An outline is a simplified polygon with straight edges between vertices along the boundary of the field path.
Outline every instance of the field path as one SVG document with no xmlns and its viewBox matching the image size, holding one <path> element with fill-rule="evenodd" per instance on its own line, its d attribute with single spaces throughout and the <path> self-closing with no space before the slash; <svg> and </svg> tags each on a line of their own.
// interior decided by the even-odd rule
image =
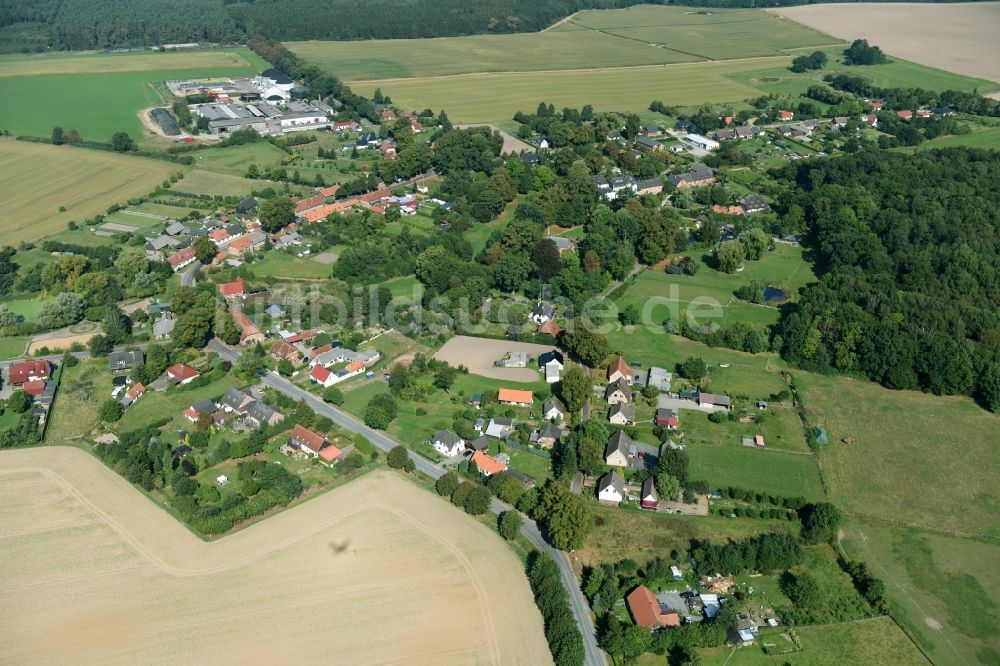
<svg viewBox="0 0 1000 666">
<path fill-rule="evenodd" d="M 397 475 L 385 472 L 372 473 L 214 542 L 202 541 L 95 458 L 74 447 L 46 447 L 0 452 L 0 550 L 6 553 L 4 573 L 0 578 L 0 662 L 148 663 L 169 657 L 169 661 L 240 663 L 398 663 L 551 663 L 538 614 L 519 561 L 492 532 L 454 507 Z"/>
<path fill-rule="evenodd" d="M 538 32 L 548 32 L 564 24 L 569 22 L 581 12 L 577 11 L 563 18 L 543 29 Z"/>
</svg>

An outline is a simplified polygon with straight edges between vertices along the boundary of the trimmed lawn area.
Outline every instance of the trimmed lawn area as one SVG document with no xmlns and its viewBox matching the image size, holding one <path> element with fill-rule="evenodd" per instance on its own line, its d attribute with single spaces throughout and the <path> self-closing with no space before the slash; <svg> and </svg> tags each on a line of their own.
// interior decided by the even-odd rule
<svg viewBox="0 0 1000 666">
<path fill-rule="evenodd" d="M 165 393 L 149 391 L 132 406 L 128 408 L 118 425 L 119 430 L 126 431 L 141 427 L 164 417 L 182 418 L 182 412 L 189 406 L 202 399 L 216 399 L 222 396 L 227 390 L 241 384 L 236 378 L 227 375 L 205 386 L 192 389 L 185 387 L 169 387 Z"/>
<path fill-rule="evenodd" d="M 298 257 L 285 251 L 272 251 L 265 253 L 264 258 L 247 265 L 248 269 L 257 276 L 296 279 L 323 279 L 331 276 L 331 266 L 322 264 L 308 257 Z"/>
<path fill-rule="evenodd" d="M 19 337 L 0 337 L 0 359 L 6 360 L 20 357 L 24 355 L 27 346 L 31 339 L 31 336 L 21 336 Z"/>
<path fill-rule="evenodd" d="M 27 299 L 19 299 L 4 301 L 0 301 L 0 304 L 6 305 L 15 315 L 19 315 L 23 317 L 25 321 L 32 321 L 37 318 L 38 314 L 44 305 L 50 302 L 54 302 L 57 298 L 53 296 L 44 298 L 40 297 Z"/>
<path fill-rule="evenodd" d="M 234 146 L 201 150 L 194 153 L 196 167 L 242 177 L 251 164 L 255 164 L 260 168 L 278 165 L 289 154 L 267 141 L 257 141 L 257 142 Z"/>
<path fill-rule="evenodd" d="M 408 276 L 404 277 L 396 278 L 381 284 L 390 290 L 394 299 L 399 299 L 408 303 L 419 302 L 422 297 L 424 289 L 422 285 L 415 276 Z"/>
</svg>

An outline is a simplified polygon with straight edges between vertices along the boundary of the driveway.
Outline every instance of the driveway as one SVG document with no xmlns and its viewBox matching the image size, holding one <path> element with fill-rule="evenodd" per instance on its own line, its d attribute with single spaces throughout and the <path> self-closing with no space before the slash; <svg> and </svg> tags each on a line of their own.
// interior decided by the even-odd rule
<svg viewBox="0 0 1000 666">
<path fill-rule="evenodd" d="M 673 398 L 667 395 L 660 395 L 657 399 L 657 404 L 658 408 L 671 409 L 683 409 L 696 410 L 708 413 L 714 410 L 701 407 L 696 401 L 688 399 Z"/>
</svg>

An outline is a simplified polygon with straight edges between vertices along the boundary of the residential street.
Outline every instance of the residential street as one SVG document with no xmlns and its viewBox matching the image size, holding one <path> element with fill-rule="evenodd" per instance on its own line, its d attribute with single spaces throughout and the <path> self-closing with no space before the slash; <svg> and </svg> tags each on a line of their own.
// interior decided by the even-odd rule
<svg viewBox="0 0 1000 666">
<path fill-rule="evenodd" d="M 587 666 L 606 666 L 605 658 L 596 641 L 594 623 L 586 600 L 582 593 L 565 553 L 556 549 L 545 542 L 535 521 L 525 518 L 522 533 L 540 551 L 548 553 L 559 566 L 563 583 L 567 590 L 573 612 L 582 635 Z M 302 399 L 317 413 L 325 416 L 341 427 L 364 436 L 380 449 L 387 452 L 399 444 L 384 433 L 370 428 L 353 416 L 328 404 L 274 372 L 269 372 L 261 379 L 264 386 L 275 389 L 296 400 Z M 409 455 L 419 471 L 433 479 L 443 476 L 446 471 L 440 466 L 411 451 Z M 206 347 L 234 364 L 238 362 L 240 354 L 217 339 L 212 339 Z M 490 508 L 497 515 L 512 508 L 493 497 Z"/>
</svg>

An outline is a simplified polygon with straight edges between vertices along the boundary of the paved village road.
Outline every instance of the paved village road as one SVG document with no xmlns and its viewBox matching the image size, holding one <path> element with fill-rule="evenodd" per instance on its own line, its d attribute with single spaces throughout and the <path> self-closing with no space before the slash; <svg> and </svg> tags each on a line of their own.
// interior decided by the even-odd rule
<svg viewBox="0 0 1000 666">
<path fill-rule="evenodd" d="M 550 555 L 559 567 L 562 581 L 568 593 L 571 608 L 583 638 L 586 666 L 606 666 L 605 658 L 596 641 L 594 624 L 588 604 L 580 589 L 566 554 L 548 544 L 534 521 L 526 518 L 521 532 L 537 549 Z M 295 400 L 304 400 L 315 412 L 324 416 L 343 428 L 362 435 L 386 453 L 399 444 L 383 432 L 370 428 L 353 416 L 328 404 L 274 372 L 268 372 L 262 379 L 262 385 L 276 390 Z M 418 470 L 433 479 L 443 476 L 446 471 L 441 466 L 411 451 L 410 456 Z M 212 339 L 206 347 L 215 352 L 222 358 L 236 364 L 241 353 L 223 344 L 219 339 Z M 496 514 L 509 510 L 510 506 L 494 498 L 491 502 L 490 510 Z"/>
</svg>

